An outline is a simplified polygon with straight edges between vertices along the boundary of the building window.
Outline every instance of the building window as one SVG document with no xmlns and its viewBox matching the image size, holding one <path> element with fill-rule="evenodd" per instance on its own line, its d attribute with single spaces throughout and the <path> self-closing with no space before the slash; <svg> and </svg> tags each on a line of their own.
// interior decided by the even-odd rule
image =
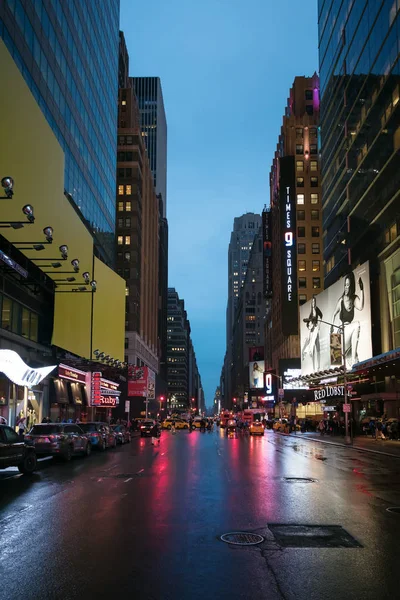
<svg viewBox="0 0 400 600">
<path fill-rule="evenodd" d="M 124 186 L 122 185 L 118 185 L 118 195 L 124 195 Z"/>
<path fill-rule="evenodd" d="M 122 259 L 122 252 L 118 252 L 117 255 L 117 261 L 121 261 Z"/>
<path fill-rule="evenodd" d="M 304 148 L 303 144 L 296 144 L 296 155 L 303 155 L 304 153 Z"/>
<path fill-rule="evenodd" d="M 313 100 L 313 90 L 308 89 L 306 90 L 305 91 L 305 100 L 308 101 Z"/>
<path fill-rule="evenodd" d="M 130 212 L 131 210 L 131 202 L 129 201 L 127 201 L 125 205 L 125 211 Z"/>
<path fill-rule="evenodd" d="M 311 193 L 311 204 L 318 204 L 319 200 L 319 196 L 318 193 Z"/>
<path fill-rule="evenodd" d="M 313 243 L 312 246 L 312 254 L 319 254 L 320 252 L 320 244 L 318 243 Z"/>
<path fill-rule="evenodd" d="M 306 303 L 307 301 L 307 295 L 305 294 L 299 294 L 299 302 L 300 306 Z"/>
<path fill-rule="evenodd" d="M 130 261 L 131 255 L 131 253 L 129 252 L 125 252 L 124 255 L 124 260 L 126 261 Z"/>
<path fill-rule="evenodd" d="M 305 227 L 303 226 L 301 226 L 297 228 L 297 232 L 298 238 L 302 238 L 305 237 Z"/>
<path fill-rule="evenodd" d="M 125 221 L 125 227 L 131 227 L 131 218 L 126 218 Z"/>
<path fill-rule="evenodd" d="M 125 338 L 125 349 L 128 349 L 129 347 L 129 338 Z"/>
<path fill-rule="evenodd" d="M 306 269 L 306 261 L 304 260 L 299 260 L 298 263 L 298 270 L 301 271 L 305 271 Z"/>
<path fill-rule="evenodd" d="M 310 144 L 310 154 L 313 155 L 318 154 L 318 148 L 317 144 Z"/>
<path fill-rule="evenodd" d="M 319 272 L 320 270 L 320 261 L 318 260 L 313 260 L 312 263 L 312 268 L 313 272 Z"/>
<path fill-rule="evenodd" d="M 299 187 L 304 187 L 304 178 L 302 177 L 297 177 L 296 180 L 296 186 Z"/>
<path fill-rule="evenodd" d="M 311 138 L 316 138 L 317 136 L 317 128 L 313 127 L 310 127 L 309 132 L 310 139 Z"/>
<path fill-rule="evenodd" d="M 393 242 L 397 237 L 398 236 L 398 232 L 397 223 L 392 223 L 385 231 L 385 244 L 389 244 Z"/>
<path fill-rule="evenodd" d="M 299 277 L 298 280 L 299 284 L 299 288 L 306 288 L 307 286 L 307 281 L 306 277 Z"/>
<path fill-rule="evenodd" d="M 129 287 L 126 287 L 125 290 L 125 296 L 128 297 L 129 295 Z"/>
<path fill-rule="evenodd" d="M 320 228 L 318 226 L 314 226 L 311 228 L 312 236 L 313 237 L 319 237 L 320 233 Z"/>
<path fill-rule="evenodd" d="M 313 106 L 312 104 L 310 105 L 306 105 L 306 113 L 311 116 L 313 115 Z"/>
<path fill-rule="evenodd" d="M 123 243 L 123 236 L 119 235 L 117 239 L 117 241 L 118 245 L 122 245 Z"/>
<path fill-rule="evenodd" d="M 311 160 L 310 163 L 310 170 L 316 172 L 314 171 L 318 171 L 318 161 L 314 160 Z"/>
<path fill-rule="evenodd" d="M 298 221 L 302 221 L 305 220 L 305 211 L 303 210 L 298 210 L 297 213 L 297 219 Z"/>
<path fill-rule="evenodd" d="M 131 236 L 125 236 L 125 245 L 130 245 L 131 243 Z"/>
<path fill-rule="evenodd" d="M 296 138 L 301 139 L 303 138 L 303 128 L 299 127 L 301 128 L 297 127 L 299 128 L 296 128 Z"/>
<path fill-rule="evenodd" d="M 311 220 L 319 220 L 319 210 L 311 210 Z"/>
<path fill-rule="evenodd" d="M 311 178 L 310 176 L 310 181 L 311 187 L 318 187 L 318 177 L 312 176 Z"/>
<path fill-rule="evenodd" d="M 297 248 L 298 250 L 298 254 L 305 254 L 306 252 L 306 244 L 304 243 L 299 243 Z"/>
<path fill-rule="evenodd" d="M 328 261 L 326 264 L 326 273 L 328 273 L 334 268 L 335 264 L 335 258 L 333 255 Z"/>
<path fill-rule="evenodd" d="M 313 285 L 313 289 L 319 289 L 320 287 L 320 278 L 318 277 L 313 277 L 312 279 Z"/>
<path fill-rule="evenodd" d="M 296 170 L 299 171 L 303 171 L 304 169 L 304 162 L 300 160 L 297 160 L 296 163 Z"/>
<path fill-rule="evenodd" d="M 131 188 L 132 190 L 131 185 L 126 185 L 126 195 L 131 195 L 132 191 L 131 192 Z M 312 160 L 311 162 L 313 162 Z"/>
<path fill-rule="evenodd" d="M 304 205 L 304 202 L 305 198 L 304 194 L 297 194 L 297 204 L 300 205 Z"/>
<path fill-rule="evenodd" d="M 118 204 L 118 211 L 120 212 L 124 211 L 124 203 L 121 201 L 119 201 Z"/>
<path fill-rule="evenodd" d="M 3 297 L 2 310 L 2 323 L 1 325 L 3 329 L 10 330 L 11 328 L 11 316 L 12 304 L 11 299 L 7 298 L 8 297 Z"/>
<path fill-rule="evenodd" d="M 118 218 L 117 223 L 118 228 L 122 228 L 123 226 L 123 218 Z"/>
</svg>

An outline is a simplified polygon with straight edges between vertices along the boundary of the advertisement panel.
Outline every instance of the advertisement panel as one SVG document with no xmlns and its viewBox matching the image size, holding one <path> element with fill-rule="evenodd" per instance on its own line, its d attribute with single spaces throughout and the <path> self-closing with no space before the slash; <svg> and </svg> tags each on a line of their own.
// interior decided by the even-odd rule
<svg viewBox="0 0 400 600">
<path fill-rule="evenodd" d="M 128 396 L 139 396 L 146 397 L 147 393 L 148 371 L 148 367 L 129 366 L 128 371 Z"/>
<path fill-rule="evenodd" d="M 148 368 L 147 389 L 147 398 L 148 400 L 155 399 L 155 373 L 149 368 Z"/>
<path fill-rule="evenodd" d="M 263 236 L 263 290 L 265 298 L 272 298 L 272 238 L 271 215 L 270 210 L 264 210 L 262 214 Z"/>
<path fill-rule="evenodd" d="M 253 361 L 249 362 L 249 375 L 250 389 L 264 389 L 264 371 L 265 365 L 264 360 L 259 360 L 257 361 Z"/>
<path fill-rule="evenodd" d="M 310 374 L 319 371 L 336 367 L 343 364 L 341 346 L 341 336 L 337 326 L 344 324 L 346 366 L 350 370 L 355 363 L 368 359 L 372 356 L 370 286 L 369 263 L 367 262 L 352 271 L 308 302 L 300 307 L 301 365 L 302 375 Z M 329 324 L 321 322 L 326 320 Z"/>
<path fill-rule="evenodd" d="M 295 381 L 302 375 L 301 367 L 301 363 L 300 359 L 293 358 L 289 359 L 279 359 L 279 374 L 282 379 L 282 389 L 285 390 L 304 389 L 308 389 L 308 386 L 306 384 Z"/>
<path fill-rule="evenodd" d="M 298 335 L 298 315 L 297 282 L 296 222 L 295 177 L 295 160 L 293 156 L 280 158 L 280 198 L 281 252 L 282 307 L 282 312 L 284 316 L 282 324 L 282 330 L 284 335 Z"/>
</svg>

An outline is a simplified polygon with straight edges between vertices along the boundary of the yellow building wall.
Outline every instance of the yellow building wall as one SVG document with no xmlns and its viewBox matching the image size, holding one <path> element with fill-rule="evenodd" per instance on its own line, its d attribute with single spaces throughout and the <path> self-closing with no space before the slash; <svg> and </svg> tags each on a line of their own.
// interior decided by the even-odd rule
<svg viewBox="0 0 400 600">
<path fill-rule="evenodd" d="M 98 345 L 105 353 L 122 360 L 124 356 L 124 338 L 125 282 L 113 271 L 96 259 L 94 260 L 98 274 L 93 273 L 93 238 L 64 194 L 64 154 L 56 138 L 2 40 L 0 40 L 0 71 L 7 86 L 0 95 L 0 177 L 12 176 L 14 180 L 14 193 L 13 200 L 0 200 L 1 221 L 23 221 L 22 207 L 29 202 L 34 207 L 35 223 L 18 230 L 1 228 L 2 235 L 11 241 L 44 242 L 43 227 L 52 226 L 54 230 L 54 241 L 42 251 L 24 250 L 24 254 L 32 259 L 48 257 L 62 263 L 62 268 L 56 269 L 42 267 L 54 280 L 74 276 L 77 284 L 83 285 L 82 273 L 88 271 L 97 282 L 98 288 L 93 299 L 95 312 L 91 331 L 92 294 L 88 293 L 56 293 L 53 338 L 52 343 L 79 356 L 90 358 L 91 334 Z M 58 274 L 62 271 L 73 271 L 70 261 L 77 257 L 80 262 L 80 273 Z M 67 260 L 62 262 L 59 247 L 65 243 L 69 249 Z M 111 309 L 113 304 L 124 308 L 120 314 Z M 68 290 L 73 286 L 61 286 L 56 290 Z M 56 261 L 35 262 L 39 266 Z M 108 305 L 108 312 L 103 311 Z"/>
</svg>

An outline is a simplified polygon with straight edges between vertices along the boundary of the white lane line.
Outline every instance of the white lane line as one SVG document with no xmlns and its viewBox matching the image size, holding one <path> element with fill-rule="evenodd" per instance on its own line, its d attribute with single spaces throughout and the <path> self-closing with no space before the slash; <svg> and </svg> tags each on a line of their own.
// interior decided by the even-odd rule
<svg viewBox="0 0 400 600">
<path fill-rule="evenodd" d="M 104 472 L 107 472 L 111 470 L 117 466 L 117 464 L 115 464 L 113 465 L 107 469 L 104 469 Z"/>
<path fill-rule="evenodd" d="M 124 483 L 126 483 L 132 480 L 132 477 L 129 478 L 125 480 L 124 479 Z"/>
<path fill-rule="evenodd" d="M 103 480 L 103 478 L 99 478 L 98 477 L 97 482 L 102 482 Z"/>
<path fill-rule="evenodd" d="M 137 472 L 135 473 L 138 475 L 142 473 L 143 471 L 144 473 L 144 468 L 143 468 Z"/>
</svg>

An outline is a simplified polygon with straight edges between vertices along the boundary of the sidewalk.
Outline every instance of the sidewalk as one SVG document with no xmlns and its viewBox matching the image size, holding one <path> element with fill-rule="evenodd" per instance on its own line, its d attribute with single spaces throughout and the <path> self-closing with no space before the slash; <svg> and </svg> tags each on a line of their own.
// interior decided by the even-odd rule
<svg viewBox="0 0 400 600">
<path fill-rule="evenodd" d="M 322 436 L 318 433 L 313 432 L 305 433 L 300 432 L 288 434 L 277 432 L 280 435 L 296 438 L 299 442 L 304 440 L 342 447 L 352 448 L 357 450 L 379 454 L 393 457 L 400 458 L 400 441 L 390 440 L 376 440 L 370 437 L 364 436 L 357 436 L 353 439 L 353 443 L 351 446 L 344 443 L 343 437 L 339 436 L 324 435 Z"/>
</svg>

